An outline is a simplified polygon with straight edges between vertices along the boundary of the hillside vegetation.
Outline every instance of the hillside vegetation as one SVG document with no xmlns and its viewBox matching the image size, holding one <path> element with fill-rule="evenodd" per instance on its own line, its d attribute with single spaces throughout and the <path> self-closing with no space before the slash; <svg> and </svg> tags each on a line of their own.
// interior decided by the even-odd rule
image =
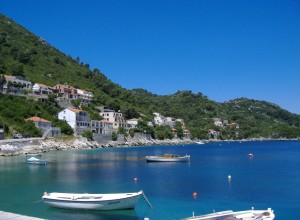
<svg viewBox="0 0 300 220">
<path fill-rule="evenodd" d="M 0 74 L 24 76 L 34 83 L 38 82 L 51 86 L 58 84 L 68 84 L 94 93 L 95 97 L 91 104 L 84 109 L 92 115 L 99 114 L 95 107 L 105 105 L 121 111 L 126 119 L 142 116 L 143 120 L 139 125 L 139 129 L 154 132 L 156 128 L 149 128 L 145 123 L 153 118 L 153 112 L 158 112 L 165 116 L 184 119 L 186 126 L 190 131 L 193 138 L 210 138 L 209 129 L 219 132 L 219 139 L 233 139 L 269 137 L 274 138 L 284 137 L 291 138 L 300 137 L 300 116 L 289 112 L 270 102 L 241 98 L 222 103 L 214 102 L 201 93 L 196 94 L 189 91 L 179 91 L 174 94 L 162 96 L 151 93 L 143 89 L 127 90 L 109 80 L 99 69 L 90 69 L 89 64 L 81 62 L 79 57 L 74 58 L 61 52 L 50 45 L 43 39 L 35 35 L 5 16 L 0 14 Z M 7 130 L 31 133 L 38 136 L 40 131 L 34 129 L 32 124 L 23 122 L 25 118 L 37 115 L 51 121 L 56 125 L 64 129 L 65 133 L 69 133 L 65 125 L 57 120 L 56 115 L 61 110 L 51 98 L 46 104 L 23 97 L 13 97 L 6 95 L 0 95 L 0 121 L 7 125 Z M 213 124 L 215 118 L 227 121 L 229 125 L 234 123 L 239 126 L 228 126 L 218 127 Z"/>
</svg>

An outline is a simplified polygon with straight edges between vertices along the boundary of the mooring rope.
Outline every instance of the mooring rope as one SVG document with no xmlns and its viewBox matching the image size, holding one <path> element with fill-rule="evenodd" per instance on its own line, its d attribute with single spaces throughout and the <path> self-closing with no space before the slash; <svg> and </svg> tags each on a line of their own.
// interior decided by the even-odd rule
<svg viewBox="0 0 300 220">
<path fill-rule="evenodd" d="M 142 194 L 146 202 L 153 211 L 154 209 L 154 208 L 147 198 L 144 192 Z"/>
<path fill-rule="evenodd" d="M 32 203 L 37 203 L 42 201 L 44 199 L 39 200 Z"/>
</svg>

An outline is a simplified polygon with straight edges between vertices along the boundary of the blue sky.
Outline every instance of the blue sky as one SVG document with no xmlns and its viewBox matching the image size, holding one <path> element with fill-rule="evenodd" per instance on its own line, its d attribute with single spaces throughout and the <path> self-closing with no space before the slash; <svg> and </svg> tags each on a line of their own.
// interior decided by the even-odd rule
<svg viewBox="0 0 300 220">
<path fill-rule="evenodd" d="M 61 51 L 75 58 L 79 56 L 82 62 L 90 64 L 91 69 L 97 68 L 114 82 L 127 89 L 142 88 L 159 95 L 172 94 L 180 90 L 190 90 L 196 93 L 200 92 L 212 100 L 220 102 L 242 97 L 272 102 L 293 113 L 300 114 L 300 1 L 295 0 L 163 0 L 50 0 L 0 0 L 0 12 L 39 36 Z"/>
</svg>

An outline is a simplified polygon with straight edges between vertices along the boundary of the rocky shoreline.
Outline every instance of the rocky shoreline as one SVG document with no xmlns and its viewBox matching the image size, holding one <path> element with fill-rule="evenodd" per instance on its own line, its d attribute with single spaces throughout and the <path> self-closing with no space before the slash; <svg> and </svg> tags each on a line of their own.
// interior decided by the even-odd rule
<svg viewBox="0 0 300 220">
<path fill-rule="evenodd" d="M 190 144 L 196 142 L 189 139 L 177 139 L 157 140 L 153 139 L 149 140 L 142 139 L 138 140 L 126 141 L 128 142 L 122 141 L 123 142 L 117 141 L 111 141 L 106 144 L 102 144 L 95 141 L 89 141 L 85 138 L 76 138 L 71 140 L 49 139 L 45 139 L 40 143 L 36 144 L 32 144 L 32 142 L 28 141 L 8 142 L 0 144 L 0 156 L 12 156 L 29 154 L 38 153 L 43 153 L 51 151 L 64 150 L 72 150 L 89 149 L 100 148 L 119 147 L 142 146 L 165 145 L 179 145 Z"/>
<path fill-rule="evenodd" d="M 73 150 L 104 148 L 123 147 L 140 146 L 179 145 L 191 144 L 201 142 L 201 140 L 181 139 L 172 139 L 160 140 L 152 139 L 148 140 L 144 139 L 136 139 L 128 141 L 111 141 L 105 144 L 100 143 L 95 141 L 90 141 L 85 138 L 74 138 L 70 140 L 54 139 L 46 139 L 38 141 L 26 140 L 15 140 L 0 142 L 0 156 L 13 156 L 30 154 L 39 153 L 44 153 L 52 151 Z M 270 139 L 261 138 L 257 139 L 237 140 L 205 140 L 205 142 L 230 142 L 261 141 L 299 141 L 300 139 L 288 139 L 284 138 L 280 139 Z"/>
</svg>

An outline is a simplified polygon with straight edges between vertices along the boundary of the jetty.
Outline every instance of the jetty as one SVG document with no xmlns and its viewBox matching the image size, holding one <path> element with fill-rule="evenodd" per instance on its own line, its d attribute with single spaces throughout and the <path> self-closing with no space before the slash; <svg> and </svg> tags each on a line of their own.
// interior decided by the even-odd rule
<svg viewBox="0 0 300 220">
<path fill-rule="evenodd" d="M 22 215 L 12 213 L 8 212 L 0 211 L 0 219 L 11 220 L 9 219 L 16 220 L 46 220 L 44 219 L 33 217 Z"/>
</svg>

